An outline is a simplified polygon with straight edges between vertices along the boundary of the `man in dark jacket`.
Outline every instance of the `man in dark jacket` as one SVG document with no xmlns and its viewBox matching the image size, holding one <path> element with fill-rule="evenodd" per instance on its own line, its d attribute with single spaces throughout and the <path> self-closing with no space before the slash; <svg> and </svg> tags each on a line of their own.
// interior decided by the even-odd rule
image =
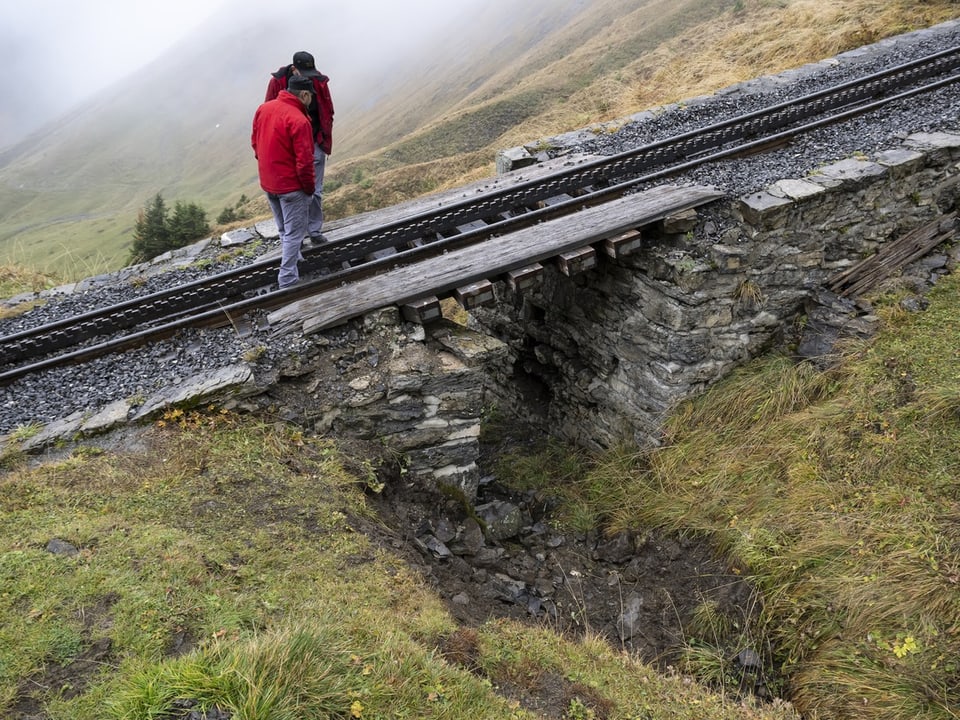
<svg viewBox="0 0 960 720">
<path fill-rule="evenodd" d="M 316 69 L 313 55 L 305 51 L 299 51 L 293 54 L 293 62 L 280 68 L 272 74 L 266 92 L 265 101 L 269 101 L 277 97 L 280 91 L 286 88 L 291 78 L 298 76 L 311 78 L 314 88 L 314 100 L 308 109 L 313 128 L 315 141 L 314 156 L 315 178 L 316 185 L 310 207 L 308 234 L 313 241 L 321 242 L 325 240 L 321 233 L 323 223 L 322 196 L 326 158 L 332 153 L 332 133 L 334 109 L 328 85 L 329 78 Z"/>
<path fill-rule="evenodd" d="M 314 166 L 314 136 L 312 124 L 306 110 L 314 101 L 314 86 L 309 77 L 298 76 L 291 79 L 277 97 L 260 105 L 253 118 L 251 143 L 258 165 L 260 184 L 265 192 L 279 230 L 281 242 L 281 261 L 277 282 L 281 289 L 294 284 L 300 279 L 297 264 L 301 257 L 301 247 L 308 228 L 310 207 L 316 186 Z"/>
</svg>

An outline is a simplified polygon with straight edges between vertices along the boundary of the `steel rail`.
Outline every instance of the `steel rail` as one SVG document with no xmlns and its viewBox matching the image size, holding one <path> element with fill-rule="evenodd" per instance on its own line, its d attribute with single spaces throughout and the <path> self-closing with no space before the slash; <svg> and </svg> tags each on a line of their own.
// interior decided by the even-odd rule
<svg viewBox="0 0 960 720">
<path fill-rule="evenodd" d="M 396 221 L 305 251 L 305 275 L 324 265 L 350 265 L 385 249 L 397 254 L 382 261 L 365 262 L 365 273 L 472 242 L 570 211 L 575 207 L 606 201 L 638 185 L 709 162 L 771 144 L 819 127 L 872 111 L 880 106 L 959 81 L 957 75 L 855 107 L 850 106 L 894 89 L 960 67 L 960 47 L 952 49 L 834 87 L 618 154 L 490 193 Z M 0 365 L 39 356 L 115 331 L 157 321 L 157 335 L 165 328 L 205 324 L 208 315 L 280 304 L 315 291 L 328 280 L 302 283 L 293 294 L 283 290 L 233 303 L 234 298 L 269 284 L 275 275 L 276 261 L 259 262 L 129 301 L 0 338 Z M 444 232 L 481 217 L 489 226 L 445 237 Z M 805 118 L 832 112 L 825 118 L 770 135 L 762 134 Z M 540 201 L 564 195 L 576 196 L 539 210 L 527 210 Z M 426 239 L 433 250 L 407 249 L 412 241 Z M 348 280 L 354 273 L 336 273 L 335 277 Z M 664 168 L 654 173 L 639 174 L 659 165 Z M 149 336 L 149 329 L 129 337 Z M 91 347 L 112 347 L 108 341 Z M 0 382 L 6 381 L 8 373 L 1 373 Z M 726 145 L 728 150 L 708 152 Z M 170 322 L 179 314 L 187 317 Z M 73 358 L 73 352 L 59 357 Z"/>
<path fill-rule="evenodd" d="M 422 246 L 410 248 L 388 256 L 280 291 L 228 304 L 215 303 L 188 316 L 134 333 L 8 370 L 0 373 L 0 384 L 6 384 L 26 375 L 45 369 L 89 360 L 101 356 L 130 349 L 148 342 L 166 339 L 187 328 L 226 326 L 252 310 L 270 310 L 301 298 L 314 295 L 345 282 L 376 274 L 398 266 L 412 264 L 472 244 L 482 242 L 492 236 L 518 230 L 518 220 L 526 225 L 533 224 L 585 207 L 607 202 L 632 190 L 635 186 L 656 181 L 698 166 L 714 162 L 794 137 L 830 124 L 870 112 L 890 103 L 960 81 L 960 74 L 864 106 L 860 106 L 793 129 L 691 160 L 685 163 L 629 180 L 615 186 L 601 189 L 526 213 L 518 218 L 506 219 Z"/>
</svg>

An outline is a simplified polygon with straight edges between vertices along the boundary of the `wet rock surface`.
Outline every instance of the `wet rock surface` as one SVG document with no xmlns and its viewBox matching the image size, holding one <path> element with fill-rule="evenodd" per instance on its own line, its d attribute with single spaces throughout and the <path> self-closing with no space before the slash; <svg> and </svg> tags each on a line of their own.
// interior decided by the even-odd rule
<svg viewBox="0 0 960 720">
<path fill-rule="evenodd" d="M 557 527 L 554 514 L 556 501 L 549 491 L 514 492 L 487 474 L 481 482 L 475 505 L 395 478 L 369 499 L 384 523 L 362 529 L 404 560 L 446 601 L 450 613 L 467 629 L 501 617 L 541 625 L 575 638 L 587 633 L 602 636 L 613 645 L 665 670 L 677 666 L 688 643 L 691 621 L 698 609 L 706 606 L 746 627 L 760 609 L 758 596 L 738 570 L 725 563 L 708 543 L 699 539 L 674 537 L 649 529 L 611 534 L 599 530 L 579 532 Z M 762 658 L 757 649 L 746 646 L 733 651 L 729 659 L 730 673 L 746 678 L 741 691 L 769 698 L 772 675 L 769 658 Z"/>
<path fill-rule="evenodd" d="M 387 544 L 405 558 L 448 603 L 453 616 L 472 627 L 499 617 L 542 623 L 560 631 L 578 634 L 589 630 L 604 635 L 610 642 L 650 662 L 669 664 L 685 639 L 683 625 L 700 603 L 713 601 L 732 614 L 748 613 L 754 595 L 748 584 L 715 556 L 706 544 L 690 539 L 671 538 L 654 532 L 623 532 L 608 536 L 601 532 L 576 533 L 553 529 L 548 514 L 537 519 L 542 500 L 534 493 L 514 497 L 496 483 L 481 488 L 481 496 L 501 495 L 490 503 L 508 507 L 520 522 L 508 537 L 497 537 L 505 526 L 492 522 L 493 532 L 484 533 L 481 525 L 454 502 L 411 488 L 386 488 L 375 503 L 382 518 L 388 522 L 395 532 Z"/>
</svg>

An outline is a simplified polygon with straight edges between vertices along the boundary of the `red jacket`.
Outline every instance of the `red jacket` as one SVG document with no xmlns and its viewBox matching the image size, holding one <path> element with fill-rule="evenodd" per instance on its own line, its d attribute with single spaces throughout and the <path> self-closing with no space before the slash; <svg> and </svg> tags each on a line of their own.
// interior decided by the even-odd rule
<svg viewBox="0 0 960 720">
<path fill-rule="evenodd" d="M 313 161 L 314 145 L 312 125 L 303 105 L 298 97 L 284 90 L 275 99 L 260 105 L 254 115 L 251 142 L 258 165 L 261 188 L 269 193 L 282 194 L 300 190 L 312 196 L 315 188 L 315 174 Z"/>
<path fill-rule="evenodd" d="M 328 88 L 329 76 L 322 75 L 312 78 L 315 90 L 315 98 L 309 110 L 317 143 L 326 154 L 330 156 L 332 149 L 332 132 L 334 113 L 333 102 Z M 277 97 L 279 91 L 286 88 L 288 80 L 292 72 L 292 65 L 282 66 L 277 72 L 271 74 L 264 101 L 269 101 Z"/>
</svg>

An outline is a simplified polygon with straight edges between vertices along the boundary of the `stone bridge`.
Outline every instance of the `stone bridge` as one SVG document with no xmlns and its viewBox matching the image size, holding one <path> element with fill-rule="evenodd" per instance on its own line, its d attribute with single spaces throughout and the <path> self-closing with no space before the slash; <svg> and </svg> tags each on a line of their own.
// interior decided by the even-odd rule
<svg viewBox="0 0 960 720">
<path fill-rule="evenodd" d="M 955 226 L 960 168 L 960 135 L 943 132 L 916 134 L 872 158 L 862 155 L 811 170 L 803 177 L 783 178 L 763 191 L 740 197 L 722 196 L 704 187 L 647 192 L 583 216 L 579 230 L 559 223 L 514 243 L 562 261 L 544 262 L 535 280 L 498 260 L 513 250 L 508 239 L 497 253 L 466 255 L 437 268 L 438 282 L 425 289 L 417 270 L 404 269 L 313 302 L 307 300 L 274 313 L 270 324 L 296 338 L 296 349 L 277 362 L 274 354 L 238 359 L 236 364 L 142 398 L 130 398 L 50 424 L 28 438 L 0 438 L 0 450 L 39 451 L 65 438 L 95 436 L 122 425 L 150 421 L 174 406 L 213 403 L 281 418 L 356 445 L 356 456 L 372 470 L 380 462 L 395 463 L 413 481 L 456 486 L 472 499 L 478 485 L 479 432 L 484 413 L 493 408 L 557 438 L 596 450 L 624 444 L 650 448 L 659 442 L 663 419 L 678 402 L 697 394 L 741 364 L 771 348 L 791 348 L 799 356 L 823 358 L 842 334 L 869 335 L 875 321 L 866 302 L 836 293 L 862 261 L 915 234 L 932 239 L 923 258 L 908 268 L 890 263 L 885 273 L 918 293 L 956 265 Z M 533 178 L 576 159 L 548 161 L 527 148 L 513 148 L 497 157 L 498 177 L 329 225 L 329 234 L 372 226 L 508 183 Z M 277 235 L 273 222 L 226 233 L 218 244 L 228 246 Z M 424 289 L 458 299 L 468 312 L 423 296 Z M 154 263 L 189 263 L 195 250 L 188 247 Z M 487 281 L 481 293 L 457 294 L 466 280 Z M 597 252 L 578 255 L 586 239 Z M 572 145 L 590 133 L 570 133 Z"/>
<path fill-rule="evenodd" d="M 625 443 L 647 448 L 658 444 L 663 418 L 678 402 L 696 394 L 749 359 L 774 347 L 813 348 L 807 355 L 829 354 L 831 342 L 844 333 L 869 335 L 873 320 L 868 303 L 834 294 L 830 288 L 866 258 L 922 228 L 938 247 L 905 275 L 903 266 L 891 265 L 885 271 L 914 291 L 954 267 L 958 253 L 952 248 L 960 171 L 960 135 L 934 133 L 910 136 L 899 148 L 826 166 L 803 178 L 784 178 L 764 191 L 739 198 L 713 197 L 699 207 L 665 215 L 643 229 L 641 242 L 627 254 L 598 252 L 596 265 L 572 274 L 560 264 L 546 264 L 538 282 L 523 287 L 504 279 L 494 283 L 489 303 L 421 324 L 409 322 L 398 306 L 389 306 L 332 328 L 302 333 L 303 352 L 284 364 L 255 369 L 245 386 L 231 388 L 227 405 L 277 413 L 319 432 L 366 443 L 360 454 L 402 457 L 408 479 L 456 486 L 472 499 L 478 484 L 479 431 L 484 413 L 492 408 L 561 439 L 597 450 Z M 793 334 L 798 318 L 822 319 L 830 315 L 831 323 L 807 322 L 806 335 Z M 827 327 L 826 342 L 810 340 Z"/>
<path fill-rule="evenodd" d="M 495 281 L 487 304 L 422 323 L 411 322 L 398 305 L 386 304 L 355 319 L 323 329 L 296 328 L 298 349 L 279 362 L 252 358 L 144 399 L 119 401 L 98 411 L 62 420 L 19 442 L 24 451 L 43 449 L 59 439 L 97 434 L 126 423 L 149 421 L 173 406 L 209 403 L 279 417 L 357 445 L 356 454 L 373 471 L 381 461 L 397 464 L 411 481 L 455 486 L 472 499 L 479 484 L 479 432 L 484 413 L 493 407 L 553 436 L 596 450 L 630 442 L 639 447 L 656 446 L 664 417 L 676 403 L 699 392 L 747 360 L 773 347 L 818 347 L 807 339 L 787 335 L 799 317 L 833 316 L 831 341 L 842 329 L 868 335 L 872 318 L 867 304 L 829 292 L 834 280 L 901 238 L 925 228 L 941 248 L 915 265 L 909 281 L 922 286 L 955 266 L 958 252 L 952 248 L 960 171 L 960 134 L 930 133 L 907 137 L 899 148 L 826 166 L 803 178 L 784 178 L 764 191 L 741 197 L 700 196 L 694 207 L 663 213 L 647 224 L 629 252 L 597 252 L 596 262 L 573 272 L 561 263 L 546 264 L 535 284 Z M 829 343 L 808 355 L 829 353 Z M 887 273 L 895 276 L 904 269 L 890 266 Z"/>
</svg>

